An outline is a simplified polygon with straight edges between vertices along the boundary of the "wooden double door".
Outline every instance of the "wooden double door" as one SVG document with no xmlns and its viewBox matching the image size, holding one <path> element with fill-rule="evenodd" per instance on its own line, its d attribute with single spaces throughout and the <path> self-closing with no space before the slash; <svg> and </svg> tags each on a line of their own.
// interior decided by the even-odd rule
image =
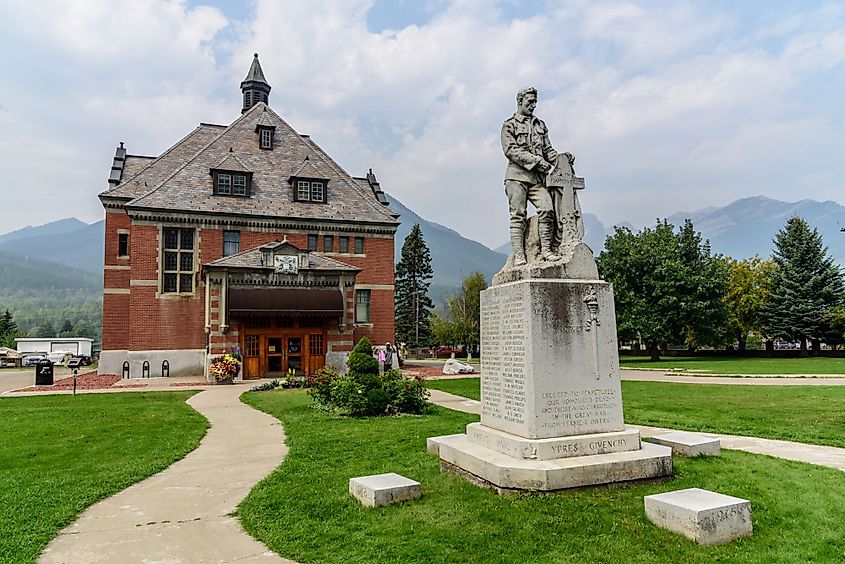
<svg viewBox="0 0 845 564">
<path fill-rule="evenodd" d="M 325 365 L 325 332 L 312 330 L 280 329 L 269 329 L 255 330 L 247 329 L 243 337 L 242 349 L 244 360 L 244 379 L 268 377 L 286 377 L 291 371 L 297 376 L 306 376 Z"/>
</svg>

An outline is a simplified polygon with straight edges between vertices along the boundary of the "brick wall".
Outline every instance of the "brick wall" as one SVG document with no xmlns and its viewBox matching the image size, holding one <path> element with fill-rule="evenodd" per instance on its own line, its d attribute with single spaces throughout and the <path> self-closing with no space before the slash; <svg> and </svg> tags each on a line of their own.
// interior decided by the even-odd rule
<svg viewBox="0 0 845 564">
<path fill-rule="evenodd" d="M 117 258 L 118 250 L 118 229 L 131 231 L 131 219 L 123 211 L 117 212 L 109 210 L 105 215 L 104 270 L 103 321 L 103 334 L 102 343 L 103 349 L 124 349 L 129 348 L 131 340 L 129 333 L 130 323 L 129 307 L 130 297 L 127 293 L 117 294 L 108 292 L 115 290 L 125 292 L 129 290 L 130 270 L 116 270 L 115 268 L 125 269 L 131 265 L 131 251 L 130 260 Z M 130 245 L 132 240 L 130 232 Z"/>
<path fill-rule="evenodd" d="M 105 270 L 105 288 L 130 289 L 130 295 L 107 294 L 104 298 L 103 323 L 103 349 L 139 350 L 188 349 L 206 348 L 204 289 L 201 273 L 197 274 L 196 293 L 191 297 L 167 295 L 157 297 L 158 285 L 130 285 L 129 281 L 159 281 L 159 227 L 154 225 L 133 224 L 124 213 L 106 213 L 106 264 L 130 264 L 131 270 Z M 363 269 L 357 277 L 357 284 L 393 285 L 393 240 L 389 238 L 366 237 L 364 245 L 365 256 L 346 254 L 331 255 L 337 260 Z M 348 291 L 348 330 L 340 340 L 358 339 L 366 334 L 377 345 L 394 339 L 393 290 L 373 289 L 371 293 L 372 325 L 354 328 L 354 294 Z M 247 250 L 285 237 L 297 247 L 306 249 L 308 233 L 261 232 L 240 230 L 240 250 Z M 200 265 L 222 257 L 223 229 L 202 228 L 197 230 L 198 257 Z M 117 229 L 130 229 L 130 261 L 117 259 Z M 237 335 L 221 334 L 215 323 L 209 339 L 216 351 L 237 340 Z M 354 234 L 350 234 L 350 250 L 354 250 Z M 340 233 L 328 233 L 334 235 L 336 250 Z M 323 250 L 323 236 L 319 240 L 318 249 Z M 212 305 L 216 309 L 216 297 Z"/>
</svg>

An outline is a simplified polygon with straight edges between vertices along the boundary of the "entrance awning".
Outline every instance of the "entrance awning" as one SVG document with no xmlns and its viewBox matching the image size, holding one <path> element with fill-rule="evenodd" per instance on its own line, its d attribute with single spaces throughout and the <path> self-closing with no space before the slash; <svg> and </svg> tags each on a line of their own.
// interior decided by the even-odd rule
<svg viewBox="0 0 845 564">
<path fill-rule="evenodd" d="M 229 288 L 229 316 L 247 317 L 254 316 L 287 315 L 333 316 L 343 314 L 344 310 L 343 296 L 339 289 L 269 288 L 243 289 Z"/>
</svg>

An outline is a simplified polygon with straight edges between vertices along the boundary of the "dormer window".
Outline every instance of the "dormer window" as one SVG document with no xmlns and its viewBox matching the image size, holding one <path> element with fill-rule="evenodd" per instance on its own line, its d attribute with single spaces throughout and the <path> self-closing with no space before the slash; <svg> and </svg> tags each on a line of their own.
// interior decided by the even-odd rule
<svg viewBox="0 0 845 564">
<path fill-rule="evenodd" d="M 263 150 L 272 150 L 274 146 L 274 142 L 275 126 L 269 125 L 269 120 L 265 120 L 266 124 L 259 123 L 256 127 L 256 132 L 258 135 L 259 147 Z"/>
<path fill-rule="evenodd" d="M 214 191 L 214 195 L 220 195 L 246 197 L 250 195 L 251 187 L 251 173 L 234 171 L 214 170 L 212 172 Z"/>
<path fill-rule="evenodd" d="M 294 201 L 302 202 L 327 203 L 327 180 L 322 179 L 302 178 L 292 178 L 291 181 L 293 188 Z"/>
</svg>

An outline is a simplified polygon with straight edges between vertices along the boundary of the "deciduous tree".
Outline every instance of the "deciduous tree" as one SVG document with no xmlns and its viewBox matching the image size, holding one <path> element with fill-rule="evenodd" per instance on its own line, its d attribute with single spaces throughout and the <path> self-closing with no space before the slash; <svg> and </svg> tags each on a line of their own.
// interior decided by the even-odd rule
<svg viewBox="0 0 845 564">
<path fill-rule="evenodd" d="M 769 298 L 771 287 L 771 275 L 775 263 L 757 257 L 741 260 L 727 259 L 729 272 L 728 289 L 725 299 L 729 312 L 728 325 L 728 333 L 737 340 L 739 350 L 744 352 L 749 333 L 754 332 L 762 335 L 762 317 L 763 309 Z"/>
<path fill-rule="evenodd" d="M 480 292 L 487 288 L 487 283 L 484 276 L 481 272 L 475 272 L 464 279 L 456 295 L 447 297 L 447 303 L 451 319 L 454 326 L 454 335 L 456 343 L 471 346 L 479 345 L 480 339 Z"/>
<path fill-rule="evenodd" d="M 419 224 L 415 224 L 403 243 L 400 260 L 396 266 L 395 279 L 395 318 L 397 339 L 412 346 L 420 346 L 428 344 L 430 339 L 429 318 L 434 305 L 427 293 L 433 274 L 429 249 L 424 240 Z"/>
<path fill-rule="evenodd" d="M 722 299 L 726 291 L 727 272 L 717 257 L 712 256 L 708 241 L 703 243 L 689 219 L 677 234 L 673 225 L 664 220 L 658 222 L 654 228 L 645 228 L 636 234 L 626 227 L 617 227 L 615 233 L 608 238 L 597 262 L 601 273 L 614 287 L 619 339 L 630 340 L 642 338 L 652 358 L 659 359 L 659 350 L 671 343 L 686 343 L 690 346 L 715 343 L 720 337 L 716 328 L 722 328 L 727 314 Z"/>
</svg>

